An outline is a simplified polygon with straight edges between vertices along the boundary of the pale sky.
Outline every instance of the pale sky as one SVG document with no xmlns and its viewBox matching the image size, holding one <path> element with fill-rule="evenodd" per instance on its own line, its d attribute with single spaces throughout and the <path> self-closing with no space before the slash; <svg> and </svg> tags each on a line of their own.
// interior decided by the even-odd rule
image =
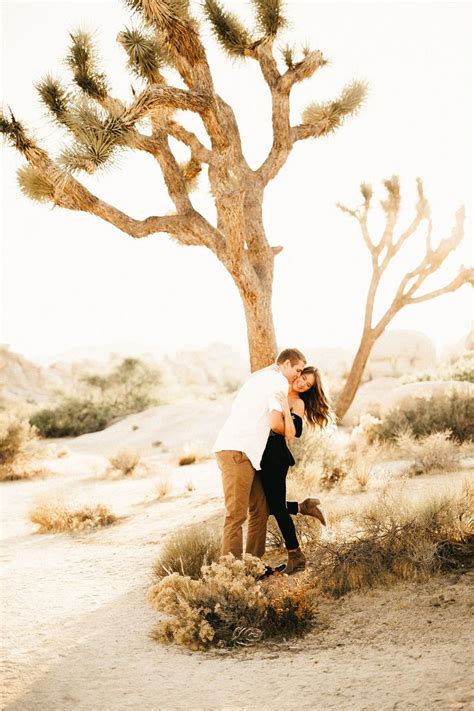
<svg viewBox="0 0 474 711">
<path fill-rule="evenodd" d="M 365 107 L 331 137 L 298 143 L 286 166 L 268 188 L 264 205 L 265 226 L 270 243 L 285 247 L 276 260 L 273 304 L 277 341 L 282 346 L 354 348 L 358 342 L 371 261 L 354 222 L 334 207 L 338 201 L 353 207 L 360 202 L 359 183 L 370 182 L 382 198 L 381 180 L 398 173 L 404 199 L 404 224 L 411 218 L 416 196 L 415 178 L 421 176 L 432 207 L 435 240 L 448 236 L 456 209 L 463 203 L 467 207 L 466 239 L 441 272 L 428 283 L 430 290 L 450 281 L 460 264 L 471 262 L 471 8 L 468 2 L 292 2 L 286 4 L 291 27 L 281 40 L 321 50 L 331 63 L 293 92 L 292 121 L 296 124 L 306 103 L 331 99 L 353 78 L 366 79 L 371 90 Z M 126 342 L 132 349 L 202 347 L 218 340 L 246 351 L 245 320 L 235 285 L 215 257 L 207 249 L 177 246 L 164 234 L 136 241 L 90 215 L 34 204 L 21 195 L 14 176 L 22 161 L 9 146 L 3 149 L 3 326 L 0 340 L 29 357 L 53 355 L 78 347 L 107 347 Z M 120 2 L 77 3 L 11 2 L 3 3 L 2 99 L 54 155 L 65 141 L 40 104 L 33 84 L 46 73 L 68 78 L 63 60 L 68 50 L 68 31 L 78 26 L 95 30 L 104 68 L 118 97 L 129 100 L 130 77 L 125 71 L 125 54 L 114 38 L 124 26 L 134 24 Z M 264 159 L 271 142 L 269 93 L 255 62 L 231 62 L 215 44 L 206 27 L 205 36 L 217 89 L 236 111 L 248 162 L 255 168 Z M 159 170 L 149 156 L 127 152 L 114 169 L 80 179 L 96 194 L 138 219 L 172 210 Z M 466 286 L 456 293 L 406 309 L 393 320 L 390 328 L 422 330 L 441 348 L 458 340 L 469 330 L 472 317 L 470 289 Z M 380 310 L 387 302 L 398 278 L 413 265 L 417 247 L 400 255 L 380 293 Z M 204 179 L 192 202 L 209 218 L 214 211 Z M 228 8 L 249 18 L 248 2 L 224 2 Z M 197 126 L 192 117 L 182 116 L 186 125 Z"/>
</svg>

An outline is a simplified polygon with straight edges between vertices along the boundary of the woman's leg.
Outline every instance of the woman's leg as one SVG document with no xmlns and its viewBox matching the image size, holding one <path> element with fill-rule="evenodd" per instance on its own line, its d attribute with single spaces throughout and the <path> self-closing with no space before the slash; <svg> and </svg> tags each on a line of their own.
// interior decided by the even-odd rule
<svg viewBox="0 0 474 711">
<path fill-rule="evenodd" d="M 319 507 L 320 500 L 316 498 L 308 498 L 300 503 L 295 501 L 287 501 L 286 506 L 288 511 L 291 515 L 295 515 L 299 513 L 316 518 L 324 525 L 326 525 L 326 521 L 323 513 Z"/>
<path fill-rule="evenodd" d="M 286 478 L 288 467 L 282 468 L 272 467 L 271 471 L 268 469 L 262 469 L 261 474 L 261 480 L 270 510 L 270 514 L 274 516 L 280 529 L 285 542 L 285 547 L 289 550 L 293 550 L 299 547 L 299 543 L 297 538 L 294 524 L 286 505 Z"/>
</svg>

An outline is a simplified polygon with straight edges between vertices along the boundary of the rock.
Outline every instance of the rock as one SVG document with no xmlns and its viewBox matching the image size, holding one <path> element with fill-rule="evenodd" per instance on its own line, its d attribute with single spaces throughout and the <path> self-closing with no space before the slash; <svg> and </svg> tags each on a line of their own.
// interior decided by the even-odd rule
<svg viewBox="0 0 474 711">
<path fill-rule="evenodd" d="M 396 378 L 390 377 L 384 377 L 372 380 L 361 385 L 357 393 L 351 406 L 343 419 L 342 424 L 346 426 L 353 426 L 359 423 L 361 415 L 368 413 L 377 415 L 380 409 L 380 404 L 387 394 L 399 386 L 399 382 Z"/>
<path fill-rule="evenodd" d="M 376 378 L 387 376 L 399 376 L 408 372 L 428 369 L 436 364 L 436 352 L 434 344 L 426 335 L 420 332 L 408 330 L 388 330 L 383 333 L 374 345 L 373 349 L 365 370 L 365 377 Z"/>
</svg>

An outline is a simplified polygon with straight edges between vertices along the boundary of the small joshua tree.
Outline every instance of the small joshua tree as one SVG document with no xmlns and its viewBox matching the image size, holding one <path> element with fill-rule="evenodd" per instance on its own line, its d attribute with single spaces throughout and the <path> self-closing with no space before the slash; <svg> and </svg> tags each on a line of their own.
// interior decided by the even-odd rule
<svg viewBox="0 0 474 711">
<path fill-rule="evenodd" d="M 398 222 L 401 203 L 400 187 L 398 177 L 394 176 L 384 182 L 388 198 L 380 203 L 385 214 L 385 227 L 379 240 L 370 235 L 368 224 L 369 213 L 372 208 L 373 189 L 369 184 L 361 184 L 361 191 L 364 203 L 354 210 L 338 203 L 339 208 L 358 222 L 364 242 L 369 250 L 372 262 L 372 273 L 367 296 L 363 328 L 359 346 L 353 361 L 349 375 L 336 403 L 336 410 L 338 417 L 342 418 L 350 407 L 361 381 L 362 376 L 373 346 L 397 313 L 407 305 L 420 303 L 449 292 L 454 292 L 464 284 L 473 283 L 473 270 L 462 266 L 457 275 L 443 287 L 420 294 L 419 290 L 426 280 L 440 268 L 447 258 L 459 246 L 464 234 L 464 208 L 460 208 L 456 214 L 451 236 L 440 241 L 436 247 L 432 244 L 432 224 L 430 206 L 424 194 L 422 180 L 417 180 L 418 199 L 413 219 L 406 229 L 396 236 L 395 232 Z M 374 324 L 373 320 L 374 309 L 377 293 L 383 274 L 407 241 L 411 238 L 416 238 L 416 234 L 423 222 L 426 226 L 425 251 L 417 265 L 403 276 L 390 304 L 378 321 Z"/>
<path fill-rule="evenodd" d="M 257 61 L 271 94 L 273 143 L 267 157 L 256 170 L 251 169 L 243 154 L 240 133 L 233 109 L 216 92 L 197 20 L 191 16 L 188 0 L 125 0 L 140 21 L 136 28 L 122 30 L 117 39 L 128 55 L 128 67 L 143 85 L 125 104 L 114 97 L 109 81 L 99 68 L 91 38 L 86 32 L 73 32 L 67 62 L 72 74 L 73 86 L 66 87 L 49 75 L 36 84 L 40 97 L 58 124 L 69 133 L 71 143 L 56 159 L 50 156 L 11 113 L 0 116 L 0 130 L 27 161 L 18 173 L 19 186 L 29 198 L 71 210 L 89 212 L 136 239 L 164 232 L 183 245 L 200 245 L 209 248 L 233 278 L 243 302 L 252 370 L 269 364 L 277 353 L 271 306 L 274 259 L 283 247 L 270 245 L 264 230 L 262 211 L 264 193 L 270 181 L 278 175 L 297 141 L 324 136 L 338 128 L 347 116 L 355 113 L 365 98 L 366 85 L 355 81 L 347 85 L 337 99 L 321 104 L 311 103 L 303 112 L 300 124 L 290 125 L 290 93 L 296 84 L 311 77 L 327 63 L 320 51 L 305 48 L 298 56 L 290 46 L 282 51 L 281 61 L 277 61 L 274 42 L 286 24 L 281 0 L 252 0 L 256 16 L 255 29 L 248 30 L 216 0 L 204 0 L 203 10 L 220 45 L 230 57 Z M 122 149 L 145 151 L 155 158 L 175 207 L 173 214 L 136 219 L 91 193 L 74 175 L 79 172 L 93 173 L 110 162 Z M 205 165 L 217 216 L 212 222 L 194 208 L 189 192 Z M 194 112 L 202 119 L 209 145 L 183 126 L 175 115 L 178 110 Z M 189 161 L 179 165 L 168 139 L 172 138 L 189 148 Z M 165 73 L 168 68 L 176 69 L 187 88 L 171 86 Z"/>
</svg>

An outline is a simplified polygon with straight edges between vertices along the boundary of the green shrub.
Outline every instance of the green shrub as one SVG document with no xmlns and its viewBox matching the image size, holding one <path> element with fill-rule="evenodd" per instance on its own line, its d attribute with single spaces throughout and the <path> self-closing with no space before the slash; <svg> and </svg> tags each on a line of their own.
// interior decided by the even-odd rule
<svg viewBox="0 0 474 711">
<path fill-rule="evenodd" d="M 109 405 L 115 416 L 120 416 L 141 411 L 157 403 L 156 399 L 149 393 L 161 382 L 161 373 L 157 368 L 137 358 L 126 358 L 107 375 L 93 374 L 83 375 L 79 381 L 90 388 L 99 400 Z"/>
<path fill-rule="evenodd" d="M 458 360 L 452 367 L 450 373 L 451 379 L 461 381 L 466 381 L 474 383 L 474 352 L 470 352 Z"/>
<path fill-rule="evenodd" d="M 400 432 L 408 430 L 416 437 L 426 436 L 438 432 L 451 431 L 453 439 L 462 442 L 474 439 L 474 400 L 473 396 L 454 393 L 450 395 L 440 395 L 425 399 L 420 398 L 413 406 L 404 409 L 398 408 L 385 415 L 381 423 L 372 432 L 382 440 L 395 440 Z"/>
<path fill-rule="evenodd" d="M 444 363 L 426 372 L 409 374 L 403 377 L 403 382 L 436 381 L 436 380 L 447 381 L 453 380 L 460 381 L 465 381 L 474 383 L 474 351 L 467 351 L 460 357 L 450 363 Z"/>
<path fill-rule="evenodd" d="M 141 411 L 157 403 L 150 393 L 162 378 L 158 369 L 136 358 L 126 358 L 107 375 L 89 374 L 81 376 L 79 394 L 74 396 L 62 396 L 57 406 L 38 411 L 30 419 L 30 423 L 35 426 L 43 437 L 59 437 L 74 436 L 102 430 L 116 418 Z"/>
<path fill-rule="evenodd" d="M 97 403 L 91 400 L 84 400 L 77 398 L 67 398 L 55 408 L 40 410 L 30 418 L 30 424 L 37 428 L 42 437 L 51 438 L 73 436 L 78 436 L 86 433 L 99 431 L 104 429 L 112 417 L 110 406 L 101 402 Z"/>
</svg>

